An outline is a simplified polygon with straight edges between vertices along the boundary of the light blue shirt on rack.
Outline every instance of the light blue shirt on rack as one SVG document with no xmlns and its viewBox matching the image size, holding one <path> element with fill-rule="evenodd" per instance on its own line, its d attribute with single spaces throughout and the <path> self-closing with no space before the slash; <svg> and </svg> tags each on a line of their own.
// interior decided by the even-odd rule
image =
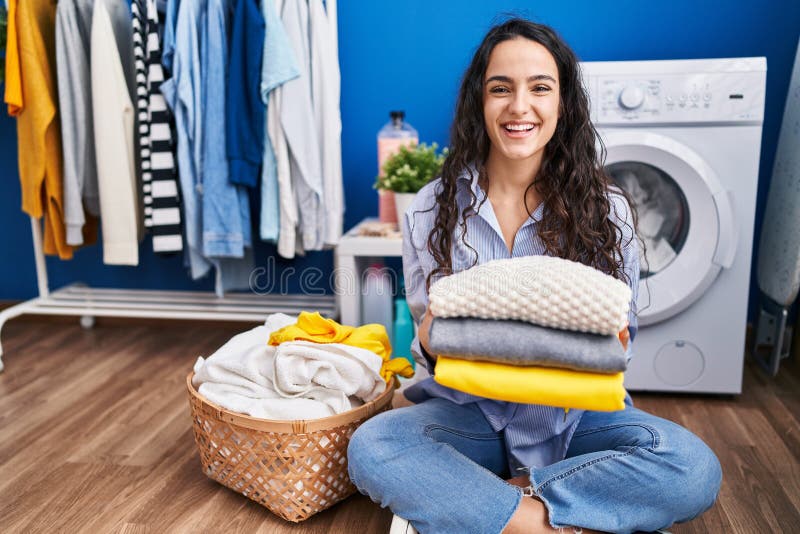
<svg viewBox="0 0 800 534">
<path fill-rule="evenodd" d="M 504 433 L 510 469 L 515 477 L 520 468 L 541 467 L 555 463 L 565 457 L 571 438 L 581 418 L 583 410 L 571 409 L 566 414 L 562 408 L 497 401 L 475 396 L 440 385 L 431 378 L 427 378 L 407 389 L 406 396 L 416 403 L 435 397 L 447 399 L 458 404 L 477 403 L 493 429 Z M 475 194 L 477 215 L 467 218 L 465 235 L 458 224 L 453 241 L 453 273 L 468 269 L 477 258 L 477 265 L 496 259 L 545 254 L 545 248 L 536 231 L 536 225 L 543 217 L 543 205 L 539 205 L 517 233 L 510 253 L 491 204 L 478 184 L 477 173 L 464 172 L 457 182 L 457 202 L 460 214 L 470 206 L 471 194 Z M 441 180 L 435 180 L 421 190 L 404 216 L 403 265 L 407 301 L 415 322 L 419 323 L 428 305 L 428 297 L 425 284 L 428 274 L 438 266 L 427 246 L 427 239 L 434 226 L 436 211 L 435 195 Z M 639 263 L 637 241 L 633 237 L 631 213 L 627 203 L 621 195 L 609 193 L 612 209 L 611 217 L 622 230 L 622 246 L 624 269 L 633 292 L 629 317 L 631 342 L 638 331 L 635 309 L 639 278 Z M 412 354 L 433 373 L 433 363 L 424 356 L 417 338 L 412 342 Z M 467 244 L 462 243 L 462 234 Z"/>
<path fill-rule="evenodd" d="M 160 85 L 160 89 L 174 115 L 177 135 L 177 157 L 186 242 L 185 258 L 192 278 L 197 279 L 206 276 L 212 265 L 204 256 L 202 246 L 202 206 L 198 191 L 202 144 L 202 109 L 200 43 L 205 4 L 194 0 L 185 0 L 179 4 L 177 0 L 169 0 L 164 39 L 164 52 L 169 51 L 169 61 L 164 62 L 172 76 Z"/>
<path fill-rule="evenodd" d="M 203 202 L 203 249 L 206 256 L 243 258 L 244 248 L 251 246 L 251 235 L 249 205 L 246 188 L 232 184 L 229 179 L 229 164 L 227 156 L 225 99 L 229 58 L 228 37 L 230 33 L 232 8 L 232 0 L 207 0 L 207 26 L 205 39 L 201 39 L 201 57 L 204 61 L 202 72 L 204 102 L 203 115 L 203 147 L 202 174 Z"/>
<path fill-rule="evenodd" d="M 227 0 L 182 0 L 177 8 L 174 31 L 165 32 L 165 49 L 173 51 L 171 62 L 172 76 L 161 85 L 161 90 L 174 114 L 178 138 L 178 162 L 187 246 L 187 261 L 194 279 L 205 276 L 212 265 L 217 269 L 216 291 L 249 288 L 249 276 L 254 266 L 252 250 L 248 199 L 246 191 L 229 183 L 225 138 L 225 102 L 224 97 L 227 54 L 227 33 L 231 3 Z M 176 8 L 173 0 L 167 8 Z M 168 17 L 168 28 L 174 22 Z"/>
<path fill-rule="evenodd" d="M 164 21 L 162 51 L 162 65 L 171 73 L 176 42 L 175 35 L 177 21 L 178 11 L 180 0 L 165 0 L 166 5 L 164 8 Z"/>
</svg>

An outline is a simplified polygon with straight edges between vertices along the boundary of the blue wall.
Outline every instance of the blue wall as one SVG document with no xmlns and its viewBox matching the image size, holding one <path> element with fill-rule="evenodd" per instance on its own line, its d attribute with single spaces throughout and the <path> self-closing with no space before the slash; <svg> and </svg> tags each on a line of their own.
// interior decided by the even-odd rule
<svg viewBox="0 0 800 534">
<path fill-rule="evenodd" d="M 339 0 L 339 38 L 342 84 L 343 160 L 347 209 L 345 223 L 348 228 L 366 216 L 375 215 L 377 201 L 372 185 L 376 171 L 375 133 L 386 122 L 389 109 L 405 109 L 408 121 L 418 129 L 422 141 L 446 144 L 459 79 L 480 39 L 500 14 L 512 12 L 555 27 L 583 60 L 626 60 L 766 56 L 768 61 L 767 102 L 762 150 L 756 234 L 758 236 L 793 59 L 800 29 L 800 4 L 795 0 L 704 2 L 681 0 L 653 3 L 630 1 L 537 2 L 462 0 L 434 1 L 411 0 L 384 2 Z M 28 218 L 19 210 L 20 198 L 16 159 L 16 134 L 13 120 L 0 113 L 0 236 L 0 300 L 29 298 L 37 294 Z M 211 280 L 193 282 L 186 276 L 180 258 L 162 259 L 150 254 L 149 241 L 143 242 L 140 267 L 104 267 L 99 246 L 80 250 L 72 262 L 48 258 L 51 288 L 78 280 L 97 286 L 187 289 L 211 289 Z M 290 263 L 277 259 L 278 268 L 290 265 L 298 269 L 311 264 L 328 271 L 332 266 L 331 252 L 317 252 Z M 275 248 L 261 243 L 257 248 L 258 262 L 264 264 Z"/>
</svg>

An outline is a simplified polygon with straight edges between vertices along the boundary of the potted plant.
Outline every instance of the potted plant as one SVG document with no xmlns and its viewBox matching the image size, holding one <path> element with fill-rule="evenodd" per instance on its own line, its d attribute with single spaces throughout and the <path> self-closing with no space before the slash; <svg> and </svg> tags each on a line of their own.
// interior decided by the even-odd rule
<svg viewBox="0 0 800 534">
<path fill-rule="evenodd" d="M 441 153 L 437 154 L 438 144 L 434 143 L 429 146 L 424 143 L 418 145 L 406 146 L 401 147 L 398 152 L 387 159 L 382 168 L 383 174 L 377 177 L 374 188 L 393 191 L 398 218 L 402 218 L 417 192 L 430 181 L 440 174 L 443 162 L 447 154 L 447 148 L 443 149 Z"/>
</svg>

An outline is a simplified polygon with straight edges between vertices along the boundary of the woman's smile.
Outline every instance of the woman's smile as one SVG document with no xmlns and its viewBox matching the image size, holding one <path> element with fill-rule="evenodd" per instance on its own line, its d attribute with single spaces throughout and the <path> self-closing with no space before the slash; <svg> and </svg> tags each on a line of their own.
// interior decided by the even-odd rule
<svg viewBox="0 0 800 534">
<path fill-rule="evenodd" d="M 524 139 L 530 137 L 535 134 L 538 128 L 538 125 L 532 122 L 522 121 L 512 121 L 502 125 L 507 137 L 514 139 Z"/>
</svg>

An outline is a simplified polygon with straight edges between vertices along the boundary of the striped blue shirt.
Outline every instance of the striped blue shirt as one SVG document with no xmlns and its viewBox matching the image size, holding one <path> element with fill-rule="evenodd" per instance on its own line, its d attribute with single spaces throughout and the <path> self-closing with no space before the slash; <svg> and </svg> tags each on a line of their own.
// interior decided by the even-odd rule
<svg viewBox="0 0 800 534">
<path fill-rule="evenodd" d="M 408 388 L 405 395 L 413 402 L 421 402 L 430 398 L 444 398 L 458 404 L 477 403 L 493 429 L 504 434 L 509 466 L 514 477 L 520 468 L 543 467 L 563 459 L 583 411 L 571 408 L 566 414 L 562 408 L 497 401 L 471 395 L 440 385 L 430 377 Z M 456 227 L 452 253 L 453 273 L 468 269 L 477 258 L 477 264 L 497 259 L 544 254 L 545 248 L 536 231 L 537 225 L 543 214 L 543 204 L 539 206 L 518 231 L 510 254 L 504 241 L 502 232 L 490 202 L 478 184 L 477 173 L 464 172 L 457 182 L 456 200 L 461 214 L 470 206 L 472 192 L 476 198 L 477 215 L 468 218 L 465 233 L 459 222 Z M 437 264 L 427 245 L 428 236 L 434 227 L 436 208 L 435 195 L 441 185 L 438 179 L 423 187 L 404 216 L 403 265 L 407 300 L 414 320 L 418 325 L 429 303 L 424 281 Z M 610 193 L 609 198 L 612 204 L 611 217 L 622 230 L 622 245 L 624 267 L 633 292 L 629 322 L 631 342 L 636 335 L 637 325 L 635 310 L 639 278 L 639 263 L 637 241 L 633 239 L 632 218 L 626 201 L 622 196 Z M 415 358 L 433 374 L 433 363 L 423 355 L 418 339 L 414 339 L 412 348 Z"/>
</svg>

